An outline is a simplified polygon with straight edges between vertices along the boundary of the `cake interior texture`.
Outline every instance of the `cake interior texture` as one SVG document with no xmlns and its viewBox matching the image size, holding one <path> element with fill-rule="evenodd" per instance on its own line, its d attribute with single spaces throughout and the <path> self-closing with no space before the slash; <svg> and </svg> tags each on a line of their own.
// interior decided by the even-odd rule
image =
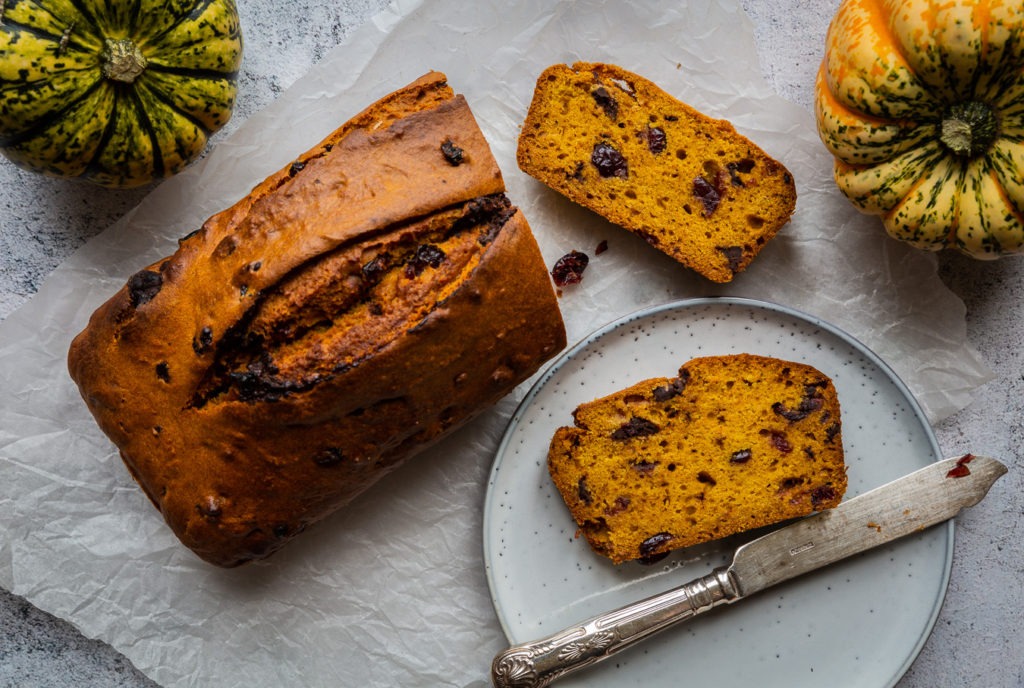
<svg viewBox="0 0 1024 688">
<path fill-rule="evenodd" d="M 676 377 L 645 380 L 613 394 L 581 405 L 574 413 L 574 425 L 558 429 L 551 442 L 548 463 L 550 475 L 584 536 L 594 551 L 619 563 L 632 560 L 651 561 L 670 551 L 809 514 L 839 504 L 847 485 L 838 399 L 831 379 L 810 366 L 762 356 L 738 354 L 697 358 L 683 365 Z"/>
<path fill-rule="evenodd" d="M 706 116 L 672 96 L 651 81 L 614 65 L 581 62 L 571 65 L 552 65 L 540 75 L 518 143 L 517 158 L 520 169 L 571 199 L 645 239 L 651 245 L 714 282 L 728 282 L 744 270 L 793 214 L 796 201 L 795 180 L 786 168 L 746 137 L 739 134 L 730 122 Z"/>
</svg>

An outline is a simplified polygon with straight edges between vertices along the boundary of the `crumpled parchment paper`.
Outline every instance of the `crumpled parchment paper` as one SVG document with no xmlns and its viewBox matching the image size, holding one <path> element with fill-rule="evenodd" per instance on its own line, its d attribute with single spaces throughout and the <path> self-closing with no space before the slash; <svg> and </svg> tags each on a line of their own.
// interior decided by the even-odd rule
<svg viewBox="0 0 1024 688">
<path fill-rule="evenodd" d="M 359 30 L 266 110 L 250 119 L 199 164 L 157 188 L 134 212 L 94 240 L 53 273 L 34 299 L 0 325 L 0 524 L 0 584 L 117 648 L 145 673 L 166 686 L 483 686 L 492 656 L 505 645 L 487 590 L 481 541 L 482 509 L 491 459 L 522 389 L 267 561 L 225 572 L 202 563 L 176 541 L 94 425 L 65 371 L 66 347 L 94 309 L 138 269 L 175 249 L 175 242 L 365 106 L 432 68 L 446 72 L 455 90 L 465 94 L 505 174 L 510 196 L 530 221 L 549 265 L 572 248 L 592 254 L 582 285 L 565 289 L 561 302 L 571 342 L 620 315 L 672 299 L 719 294 L 766 299 L 822 317 L 859 338 L 890 364 L 914 392 L 934 422 L 969 404 L 971 390 L 989 379 L 989 370 L 965 340 L 964 305 L 937 279 L 935 258 L 886 239 L 877 220 L 857 214 L 836 191 L 830 178 L 830 163 L 807 112 L 775 96 L 761 79 L 751 25 L 733 0 L 691 4 L 598 0 L 464 3 L 447 0 L 403 1 Z M 709 115 L 726 118 L 790 168 L 797 180 L 799 200 L 795 218 L 732 285 L 715 286 L 690 273 L 628 233 L 567 202 L 517 170 L 514 144 L 538 74 L 548 64 L 580 60 L 613 62 L 646 76 Z M 597 257 L 593 249 L 604 239 L 610 248 Z"/>
</svg>

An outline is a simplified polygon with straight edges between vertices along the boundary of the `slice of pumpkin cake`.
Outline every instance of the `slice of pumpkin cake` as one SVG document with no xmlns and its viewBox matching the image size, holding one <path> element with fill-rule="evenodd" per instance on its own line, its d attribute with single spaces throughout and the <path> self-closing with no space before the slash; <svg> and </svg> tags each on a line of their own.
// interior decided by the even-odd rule
<svg viewBox="0 0 1024 688">
<path fill-rule="evenodd" d="M 794 213 L 796 198 L 795 182 L 787 169 L 724 120 L 710 118 L 681 102 L 645 78 L 610 64 L 578 62 L 572 66 L 554 65 L 541 73 L 518 141 L 517 160 L 522 170 L 560 193 L 645 239 L 648 243 L 714 282 L 729 282 L 747 266 Z"/>
<path fill-rule="evenodd" d="M 812 366 L 749 354 L 695 358 L 682 366 L 677 377 L 649 379 L 576 408 L 573 427 L 560 427 L 553 436 L 548 457 L 550 475 L 584 536 L 594 551 L 618 563 L 636 559 L 650 561 L 670 551 L 801 516 L 838 505 L 847 487 L 838 398 L 832 380 Z"/>
</svg>

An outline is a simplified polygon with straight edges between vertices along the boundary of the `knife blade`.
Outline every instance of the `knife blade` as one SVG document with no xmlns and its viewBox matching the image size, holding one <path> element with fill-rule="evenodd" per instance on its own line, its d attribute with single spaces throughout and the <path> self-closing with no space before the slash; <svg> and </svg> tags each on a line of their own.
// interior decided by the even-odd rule
<svg viewBox="0 0 1024 688">
<path fill-rule="evenodd" d="M 508 648 L 495 656 L 491 668 L 492 683 L 497 688 L 541 688 L 568 674 L 594 664 L 658 632 L 722 604 L 730 604 L 782 582 L 945 521 L 957 515 L 963 509 L 978 503 L 1007 468 L 994 458 L 967 454 L 937 462 L 835 506 L 769 533 L 737 548 L 731 563 L 676 588 L 592 618 L 543 638 Z"/>
</svg>

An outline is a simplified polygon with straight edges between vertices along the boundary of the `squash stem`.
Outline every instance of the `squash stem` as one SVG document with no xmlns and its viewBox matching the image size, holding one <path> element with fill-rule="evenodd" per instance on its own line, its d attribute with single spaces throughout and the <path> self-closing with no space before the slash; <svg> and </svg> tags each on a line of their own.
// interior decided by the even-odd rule
<svg viewBox="0 0 1024 688">
<path fill-rule="evenodd" d="M 994 111 L 988 104 L 977 101 L 955 104 L 947 109 L 942 118 L 940 139 L 953 152 L 964 157 L 973 157 L 985 152 L 998 135 L 998 122 Z"/>
<path fill-rule="evenodd" d="M 141 51 L 130 39 L 106 39 L 105 49 L 103 57 L 102 73 L 106 78 L 128 84 L 132 83 L 145 69 L 148 63 Z"/>
</svg>

